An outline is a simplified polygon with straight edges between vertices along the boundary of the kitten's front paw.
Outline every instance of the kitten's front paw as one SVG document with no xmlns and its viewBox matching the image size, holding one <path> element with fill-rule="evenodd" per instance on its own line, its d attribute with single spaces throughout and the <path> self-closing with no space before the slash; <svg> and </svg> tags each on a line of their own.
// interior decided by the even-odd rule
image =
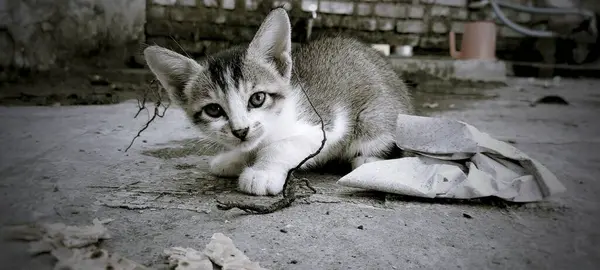
<svg viewBox="0 0 600 270">
<path fill-rule="evenodd" d="M 238 186 L 241 191 L 254 195 L 276 195 L 282 192 L 286 177 L 287 173 L 279 171 L 269 170 L 260 170 L 249 167 L 242 172 L 239 178 Z"/>
<path fill-rule="evenodd" d="M 231 158 L 231 156 L 225 155 L 220 155 L 215 157 L 211 160 L 210 164 L 209 172 L 215 175 L 223 177 L 236 177 L 240 175 L 246 166 L 246 163 L 241 159 Z"/>
</svg>

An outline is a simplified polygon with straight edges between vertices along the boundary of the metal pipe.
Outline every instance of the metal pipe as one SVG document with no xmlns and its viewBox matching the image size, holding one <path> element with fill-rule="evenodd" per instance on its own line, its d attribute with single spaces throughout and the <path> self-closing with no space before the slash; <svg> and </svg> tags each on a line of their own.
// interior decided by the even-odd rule
<svg viewBox="0 0 600 270">
<path fill-rule="evenodd" d="M 488 0 L 494 12 L 503 23 L 517 32 L 524 35 L 543 38 L 553 38 L 561 36 L 554 32 L 538 30 L 534 30 L 523 27 L 513 22 L 506 17 L 500 8 L 497 2 L 493 0 Z"/>
<path fill-rule="evenodd" d="M 541 14 L 558 15 L 582 15 L 588 17 L 593 17 L 595 16 L 593 12 L 589 10 L 576 8 L 544 8 L 538 7 L 524 6 L 508 2 L 492 0 L 481 0 L 483 1 L 473 3 L 468 6 L 471 8 L 480 8 L 484 7 L 494 1 L 498 5 L 507 8 L 515 10 L 524 12 Z"/>
<path fill-rule="evenodd" d="M 554 15 L 566 15 L 571 14 L 580 15 L 591 18 L 592 35 L 595 37 L 597 34 L 595 27 L 595 14 L 591 11 L 583 9 L 569 8 L 542 8 L 523 6 L 496 0 L 482 0 L 482 1 L 470 4 L 469 7 L 474 8 L 482 8 L 489 4 L 499 20 L 515 31 L 524 35 L 543 38 L 554 38 L 562 36 L 558 33 L 547 31 L 530 29 L 519 25 L 508 19 L 499 6 L 524 12 Z"/>
</svg>

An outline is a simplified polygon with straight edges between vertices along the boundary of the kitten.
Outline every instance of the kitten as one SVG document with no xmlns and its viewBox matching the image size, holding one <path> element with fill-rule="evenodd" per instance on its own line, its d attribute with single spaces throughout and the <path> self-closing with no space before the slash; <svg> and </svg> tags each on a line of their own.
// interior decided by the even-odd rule
<svg viewBox="0 0 600 270">
<path fill-rule="evenodd" d="M 288 170 L 298 165 L 302 160 L 320 147 L 323 137 L 319 118 L 309 103 L 309 99 L 324 122 L 327 140 L 320 154 L 306 162 L 302 169 L 313 168 L 332 160 L 349 161 L 354 169 L 365 163 L 384 159 L 395 147 L 394 138 L 396 119 L 399 113 L 409 114 L 413 112 L 412 102 L 406 86 L 384 57 L 374 49 L 353 39 L 340 37 L 321 38 L 292 50 L 290 19 L 284 9 L 278 8 L 271 11 L 248 46 L 232 48 L 197 62 L 180 54 L 158 46 L 151 46 L 143 50 L 148 66 L 167 91 L 171 100 L 182 108 L 204 137 L 225 146 L 228 150 L 215 157 L 210 164 L 210 172 L 218 176 L 237 177 L 240 191 L 255 195 L 277 195 L 282 191 Z"/>
</svg>

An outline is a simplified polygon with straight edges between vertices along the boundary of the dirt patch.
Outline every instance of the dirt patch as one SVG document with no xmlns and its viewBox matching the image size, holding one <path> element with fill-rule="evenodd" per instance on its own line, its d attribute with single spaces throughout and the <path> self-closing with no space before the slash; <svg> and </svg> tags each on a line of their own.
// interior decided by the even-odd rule
<svg viewBox="0 0 600 270">
<path fill-rule="evenodd" d="M 142 154 L 162 159 L 170 159 L 181 158 L 193 155 L 200 156 L 211 156 L 216 154 L 220 151 L 213 147 L 209 147 L 201 141 L 196 139 L 185 139 L 187 140 L 172 141 L 168 147 L 164 147 L 143 151 Z"/>
<path fill-rule="evenodd" d="M 0 105 L 7 106 L 57 106 L 114 104 L 140 97 L 149 86 L 152 76 L 146 70 L 101 70 L 85 68 L 64 70 L 55 70 L 42 73 L 33 73 L 23 74 L 14 78 L 0 82 Z"/>
<path fill-rule="evenodd" d="M 421 80 L 419 81 L 409 81 L 414 102 L 416 113 L 420 115 L 431 115 L 432 113 L 441 111 L 458 110 L 464 108 L 469 103 L 473 101 L 493 99 L 498 95 L 490 94 L 487 91 L 501 87 L 506 85 L 502 83 L 493 83 L 475 82 L 451 80 L 444 81 L 438 80 Z"/>
</svg>

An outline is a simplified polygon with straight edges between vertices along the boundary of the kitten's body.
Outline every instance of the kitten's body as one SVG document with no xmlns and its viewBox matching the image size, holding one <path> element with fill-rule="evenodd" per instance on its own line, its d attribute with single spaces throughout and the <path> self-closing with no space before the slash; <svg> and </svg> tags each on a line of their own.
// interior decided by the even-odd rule
<svg viewBox="0 0 600 270">
<path fill-rule="evenodd" d="M 182 107 L 207 138 L 227 146 L 230 150 L 214 158 L 211 164 L 211 173 L 223 176 L 239 176 L 239 186 L 242 191 L 257 195 L 278 194 L 282 190 L 287 171 L 320 147 L 323 136 L 318 113 L 324 121 L 327 140 L 321 153 L 307 162 L 303 168 L 313 167 L 334 160 L 350 161 L 354 168 L 364 163 L 385 158 L 395 147 L 393 139 L 397 114 L 402 113 L 412 113 L 411 101 L 406 87 L 385 58 L 373 49 L 353 39 L 338 37 L 322 38 L 301 46 L 292 52 L 287 14 L 281 9 L 276 9 L 269 15 L 248 47 L 232 48 L 197 63 L 173 52 L 155 46 L 146 49 L 145 53 L 150 67 L 170 94 L 171 98 Z M 209 114 L 217 115 L 215 107 L 209 104 L 217 104 L 223 112 L 223 116 L 213 117 Z"/>
</svg>

